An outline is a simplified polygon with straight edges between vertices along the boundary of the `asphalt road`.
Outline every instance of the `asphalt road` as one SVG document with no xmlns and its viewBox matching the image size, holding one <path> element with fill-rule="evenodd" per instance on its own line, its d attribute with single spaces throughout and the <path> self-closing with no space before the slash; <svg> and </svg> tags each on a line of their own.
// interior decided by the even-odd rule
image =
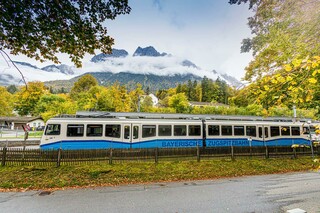
<svg viewBox="0 0 320 213">
<path fill-rule="evenodd" d="M 303 209 L 309 213 L 320 212 L 320 172 L 309 172 L 307 173 L 296 173 L 245 177 L 213 180 L 171 183 L 159 183 L 143 185 L 134 185 L 114 187 L 105 187 L 89 189 L 80 189 L 59 191 L 55 191 L 50 194 L 41 191 L 15 192 L 0 193 L 0 212 L 30 212 L 34 213 L 65 212 L 133 212 L 141 213 L 160 212 L 170 213 L 203 212 L 237 212 L 235 213 L 282 212 L 297 208 Z"/>
</svg>

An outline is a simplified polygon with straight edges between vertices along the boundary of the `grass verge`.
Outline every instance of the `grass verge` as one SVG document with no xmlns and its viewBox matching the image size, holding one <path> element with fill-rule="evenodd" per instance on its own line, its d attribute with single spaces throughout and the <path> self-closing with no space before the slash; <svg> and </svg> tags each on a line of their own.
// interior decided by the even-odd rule
<svg viewBox="0 0 320 213">
<path fill-rule="evenodd" d="M 186 180 L 217 179 L 216 178 L 269 174 L 311 170 L 319 168 L 319 162 L 315 162 L 309 157 L 295 159 L 238 159 L 233 161 L 228 159 L 222 159 L 204 160 L 200 162 L 190 161 L 161 162 L 156 164 L 150 162 L 142 163 L 126 163 L 110 165 L 106 164 L 77 165 L 69 166 L 64 165 L 59 167 L 27 166 L 10 166 L 0 167 L 0 191 L 19 190 L 51 189 L 96 186 L 108 186 L 126 184 L 179 181 Z"/>
</svg>

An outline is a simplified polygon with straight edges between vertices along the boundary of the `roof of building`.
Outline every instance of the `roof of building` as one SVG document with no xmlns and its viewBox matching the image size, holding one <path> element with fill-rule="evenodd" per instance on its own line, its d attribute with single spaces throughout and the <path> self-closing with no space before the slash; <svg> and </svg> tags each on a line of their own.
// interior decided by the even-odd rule
<svg viewBox="0 0 320 213">
<path fill-rule="evenodd" d="M 12 122 L 16 122 L 20 123 L 18 122 L 25 123 L 30 122 L 38 119 L 42 119 L 42 118 L 38 116 L 39 117 L 26 117 L 28 116 L 19 117 L 15 116 L 17 117 L 0 117 L 0 121 Z"/>
</svg>

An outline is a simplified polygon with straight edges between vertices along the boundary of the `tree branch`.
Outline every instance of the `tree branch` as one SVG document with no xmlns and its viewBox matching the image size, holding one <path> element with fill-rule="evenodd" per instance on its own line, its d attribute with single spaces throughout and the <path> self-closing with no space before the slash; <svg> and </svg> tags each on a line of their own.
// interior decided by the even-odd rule
<svg viewBox="0 0 320 213">
<path fill-rule="evenodd" d="M 0 49 L 2 56 L 4 55 L 2 54 L 3 52 L 13 65 L 18 71 L 19 72 L 26 87 L 27 90 L 27 84 L 23 74 L 21 71 L 12 60 L 10 57 L 4 50 Z M 7 63 L 8 63 L 6 59 L 5 59 Z"/>
</svg>

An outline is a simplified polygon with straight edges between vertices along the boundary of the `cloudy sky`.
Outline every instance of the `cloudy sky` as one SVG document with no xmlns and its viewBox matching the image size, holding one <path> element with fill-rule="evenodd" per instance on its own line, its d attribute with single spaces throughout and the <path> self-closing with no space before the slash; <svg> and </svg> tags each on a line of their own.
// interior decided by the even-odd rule
<svg viewBox="0 0 320 213">
<path fill-rule="evenodd" d="M 240 53 L 241 40 L 251 36 L 250 31 L 247 25 L 247 19 L 251 14 L 248 9 L 248 5 L 229 5 L 227 0 L 130 0 L 130 5 L 133 11 L 128 15 L 119 17 L 114 21 L 108 23 L 109 34 L 115 38 L 115 48 L 125 48 L 131 55 L 138 46 L 144 47 L 152 45 L 160 52 L 165 52 L 170 53 L 176 56 L 185 57 L 203 69 L 212 70 L 214 69 L 220 72 L 224 72 L 236 77 L 239 79 L 244 76 L 244 68 L 248 64 L 252 57 L 250 53 Z"/>
<path fill-rule="evenodd" d="M 132 9 L 131 14 L 119 16 L 114 20 L 106 22 L 108 32 L 115 40 L 114 48 L 127 50 L 131 56 L 138 46 L 145 47 L 150 46 L 154 46 L 158 52 L 164 52 L 190 60 L 198 66 L 206 70 L 216 70 L 219 72 L 226 73 L 240 80 L 244 75 L 244 68 L 248 64 L 252 57 L 250 53 L 240 53 L 241 40 L 251 36 L 250 31 L 247 25 L 247 19 L 251 14 L 248 9 L 248 5 L 229 5 L 227 0 L 130 0 L 129 3 Z M 47 62 L 43 64 L 23 56 L 12 56 L 12 60 L 25 61 L 43 68 L 46 65 L 52 64 L 52 62 Z M 72 65 L 67 56 L 59 55 L 62 63 Z M 93 57 L 89 55 L 85 57 L 84 62 L 88 61 Z M 84 68 L 87 63 L 84 63 Z"/>
</svg>

